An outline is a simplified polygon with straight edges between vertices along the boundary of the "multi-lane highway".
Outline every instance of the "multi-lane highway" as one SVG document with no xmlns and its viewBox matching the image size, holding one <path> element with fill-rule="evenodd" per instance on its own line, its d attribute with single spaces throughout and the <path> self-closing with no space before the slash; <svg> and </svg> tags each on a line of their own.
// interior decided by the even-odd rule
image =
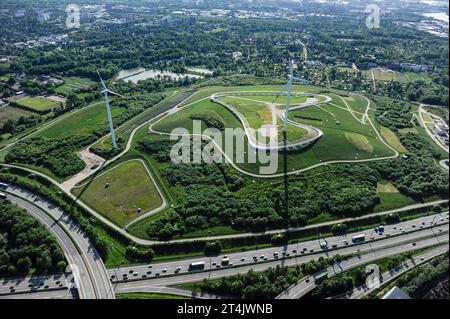
<svg viewBox="0 0 450 319">
<path fill-rule="evenodd" d="M 346 270 L 366 264 L 380 259 L 414 250 L 432 246 L 441 243 L 446 243 L 445 247 L 441 250 L 444 252 L 448 250 L 448 235 L 439 235 L 439 236 L 428 238 L 429 239 L 419 240 L 413 247 L 409 244 L 404 244 L 374 252 L 351 258 L 340 263 L 339 267 L 334 265 L 327 268 L 328 277 L 331 277 Z M 315 288 L 318 284 L 312 276 L 307 276 L 293 286 L 289 288 L 278 296 L 277 299 L 298 299 L 303 297 Z"/>
<path fill-rule="evenodd" d="M 444 245 L 428 250 L 423 253 L 413 257 L 405 262 L 400 266 L 395 269 L 387 271 L 381 275 L 381 284 L 386 284 L 392 281 L 411 269 L 429 261 L 434 258 L 447 252 L 449 248 L 448 245 Z M 366 287 L 366 286 L 355 288 L 352 292 L 347 294 L 345 297 L 349 299 L 359 299 L 364 296 L 378 288 L 375 284 L 373 287 Z"/>
<path fill-rule="evenodd" d="M 253 265 L 257 263 L 266 262 L 273 260 L 281 260 L 282 264 L 287 259 L 283 259 L 283 254 L 288 258 L 293 258 L 308 255 L 318 258 L 336 251 L 342 254 L 354 253 L 358 250 L 373 249 L 388 245 L 395 245 L 406 241 L 410 241 L 421 236 L 432 236 L 448 230 L 448 221 L 449 217 L 448 213 L 444 213 L 424 217 L 384 227 L 384 231 L 380 232 L 370 229 L 356 233 L 350 233 L 344 236 L 338 236 L 326 238 L 328 250 L 321 247 L 321 240 L 312 240 L 289 245 L 281 247 L 274 247 L 266 248 L 255 251 L 248 251 L 230 254 L 227 254 L 231 266 L 238 266 Z M 149 264 L 121 267 L 108 270 L 110 277 L 114 282 L 127 280 L 146 279 L 178 274 L 188 273 L 190 263 L 205 262 L 205 270 L 217 270 L 222 268 L 221 262 L 224 255 L 214 257 L 199 257 L 180 260 Z M 366 241 L 357 245 L 353 244 L 352 236 L 365 234 Z M 431 229 L 431 225 L 438 226 Z"/>
<path fill-rule="evenodd" d="M 57 236 L 62 244 L 70 263 L 82 266 L 78 268 L 79 274 L 75 274 L 75 281 L 80 289 L 80 298 L 114 298 L 112 283 L 116 292 L 133 291 L 134 288 L 153 287 L 165 286 L 170 282 L 183 282 L 230 275 L 251 269 L 262 270 L 275 265 L 293 265 L 326 256 L 372 253 L 378 251 L 396 252 L 399 247 L 409 246 L 413 248 L 417 241 L 427 241 L 435 243 L 448 241 L 448 225 L 449 217 L 448 212 L 422 217 L 393 225 L 385 226 L 383 230 L 377 231 L 371 229 L 345 235 L 296 243 L 281 247 L 273 247 L 250 251 L 228 254 L 229 266 L 221 266 L 224 255 L 213 257 L 198 257 L 181 260 L 131 266 L 110 269 L 106 271 L 100 258 L 83 233 L 60 209 L 42 199 L 28 192 L 16 187 L 10 187 L 8 196 L 11 201 L 24 208 L 39 219 L 47 218 L 46 226 L 59 230 Z M 53 288 L 57 285 L 61 285 L 62 280 L 57 284 L 53 277 L 41 280 L 38 290 Z M 15 292 L 30 292 L 30 287 L 26 279 L 13 284 Z M 205 262 L 204 272 L 192 273 L 189 269 L 189 265 L 198 262 Z M 365 241 L 358 243 L 353 243 L 352 237 L 357 235 L 365 235 Z M 10 287 L 10 283 L 3 282 L 0 286 L 0 292 L 7 292 Z M 68 287 L 65 281 L 60 289 Z M 76 261 L 72 258 L 81 258 Z"/>
<path fill-rule="evenodd" d="M 85 233 L 60 209 L 44 199 L 11 185 L 6 191 L 8 194 L 8 200 L 23 208 L 49 228 L 59 242 L 65 254 L 71 268 L 75 283 L 79 291 L 80 298 L 93 299 L 105 299 L 114 298 L 114 293 L 104 265 L 96 249 L 93 247 Z M 29 283 L 24 282 L 15 286 L 14 289 L 17 292 L 30 290 Z M 44 287 L 54 284 L 45 282 Z"/>
<path fill-rule="evenodd" d="M 245 273 L 252 269 L 255 271 L 262 271 L 271 267 L 275 267 L 278 265 L 293 266 L 311 261 L 316 259 L 320 256 L 314 255 L 307 255 L 289 259 L 266 262 L 234 268 L 223 268 L 219 270 L 207 272 L 195 272 L 177 276 L 170 276 L 162 277 L 150 280 L 140 280 L 116 283 L 114 286 L 116 293 L 147 292 L 152 292 L 156 291 L 169 293 L 170 286 L 200 281 L 204 279 L 218 279 L 222 277 L 234 275 L 240 273 Z M 370 250 L 360 251 L 360 255 L 342 262 L 341 267 L 346 268 L 360 265 L 389 256 L 395 255 L 409 251 L 422 248 L 429 247 L 439 244 L 448 244 L 448 234 L 444 234 L 423 239 L 417 239 L 414 246 L 411 242 L 396 245 L 391 247 L 386 247 L 375 250 Z M 314 282 L 306 277 L 299 283 L 303 283 L 298 287 L 300 292 L 299 294 L 296 289 L 288 296 L 297 297 L 301 296 L 310 291 L 315 287 Z M 331 257 L 340 254 L 346 255 L 342 250 L 331 252 L 326 256 Z M 341 270 L 336 269 L 332 271 L 337 272 Z M 325 254 L 320 255 L 325 257 Z"/>
</svg>

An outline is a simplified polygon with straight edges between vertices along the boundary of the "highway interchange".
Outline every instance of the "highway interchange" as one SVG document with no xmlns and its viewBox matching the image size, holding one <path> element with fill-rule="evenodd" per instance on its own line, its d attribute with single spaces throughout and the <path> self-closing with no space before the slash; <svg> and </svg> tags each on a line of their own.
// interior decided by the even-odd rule
<svg viewBox="0 0 450 319">
<path fill-rule="evenodd" d="M 40 197 L 32 195 L 24 190 L 12 186 L 6 191 L 9 193 L 8 198 L 11 202 L 24 209 L 49 228 L 59 242 L 64 252 L 72 271 L 74 282 L 78 289 L 80 298 L 87 299 L 105 299 L 114 298 L 114 293 L 103 263 L 98 253 L 89 241 L 83 231 L 59 208 Z M 52 281 L 48 283 L 46 279 L 40 289 L 45 289 L 45 286 L 52 287 L 57 283 Z M 33 289 L 38 289 L 39 286 L 28 287 L 29 282 L 23 282 L 22 285 L 27 285 L 28 290 Z M 15 285 L 14 291 L 20 289 L 21 285 Z"/>
<path fill-rule="evenodd" d="M 60 242 L 70 264 L 77 265 L 73 273 L 80 298 L 114 298 L 114 293 L 133 292 L 164 292 L 188 296 L 194 293 L 167 286 L 201 280 L 205 278 L 218 278 L 248 271 L 249 269 L 262 270 L 278 265 L 291 266 L 307 262 L 320 257 L 331 257 L 338 254 L 342 256 L 357 254 L 361 257 L 351 263 L 353 259 L 343 262 L 341 267 L 348 268 L 358 264 L 422 247 L 429 247 L 444 243 L 448 251 L 449 216 L 448 212 L 418 218 L 393 225 L 385 226 L 383 231 L 376 232 L 373 228 L 356 233 L 326 238 L 327 250 L 320 246 L 323 240 L 316 239 L 280 247 L 273 247 L 250 251 L 227 254 L 231 264 L 222 268 L 221 262 L 224 255 L 213 257 L 199 257 L 180 260 L 114 268 L 105 270 L 103 263 L 97 253 L 81 230 L 59 209 L 50 203 L 17 187 L 9 187 L 9 200 L 23 208 L 50 228 Z M 66 276 L 55 275 L 33 280 L 39 284 L 30 287 L 30 279 L 22 279 L 0 282 L 0 295 L 9 295 L 13 284 L 15 293 L 21 293 L 23 298 L 33 298 L 38 295 L 42 298 L 62 297 L 62 293 L 57 291 L 66 290 L 74 284 Z M 189 265 L 196 262 L 205 262 L 205 271 L 195 272 L 189 271 Z M 352 236 L 364 234 L 367 240 L 356 245 L 352 241 Z M 217 296 L 196 294 L 196 298 L 217 298 Z M 66 292 L 66 299 L 72 296 Z M 302 296 L 294 293 L 295 297 Z M 28 293 L 35 290 L 35 294 Z M 314 288 L 308 285 L 309 290 Z"/>
</svg>

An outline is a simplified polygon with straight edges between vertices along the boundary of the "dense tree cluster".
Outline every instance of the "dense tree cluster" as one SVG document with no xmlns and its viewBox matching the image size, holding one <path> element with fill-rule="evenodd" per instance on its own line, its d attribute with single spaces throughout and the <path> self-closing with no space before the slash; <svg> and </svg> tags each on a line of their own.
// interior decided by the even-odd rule
<svg viewBox="0 0 450 319">
<path fill-rule="evenodd" d="M 426 157 L 431 156 L 439 160 L 442 154 L 432 145 L 425 139 L 419 135 L 408 131 L 408 133 L 400 135 L 400 140 L 403 145 L 411 152 L 417 155 Z"/>
<path fill-rule="evenodd" d="M 37 125 L 41 122 L 41 118 L 38 116 L 31 116 L 27 117 L 21 116 L 18 120 L 10 119 L 7 120 L 0 129 L 0 134 L 6 133 L 15 134 L 19 133 L 29 128 L 33 127 Z"/>
<path fill-rule="evenodd" d="M 386 127 L 390 128 L 392 131 L 396 132 L 400 129 L 406 128 L 413 127 L 412 119 L 411 104 L 407 102 L 403 101 L 384 98 L 376 98 L 377 108 L 375 113 L 376 119 L 379 123 Z"/>
<path fill-rule="evenodd" d="M 170 161 L 170 152 L 168 152 L 176 142 L 165 140 L 157 141 L 150 139 L 142 139 L 138 145 L 138 149 L 144 153 L 149 154 L 159 162 L 165 162 Z"/>
<path fill-rule="evenodd" d="M 421 265 L 413 269 L 398 279 L 397 284 L 400 287 L 413 298 L 420 299 L 441 280 L 448 279 L 449 269 L 449 252 L 439 257 L 424 265 Z"/>
<path fill-rule="evenodd" d="M 353 278 L 350 274 L 341 273 L 326 280 L 321 284 L 312 292 L 311 297 L 314 298 L 321 298 L 329 296 L 333 296 L 346 291 L 353 289 L 354 285 Z"/>
<path fill-rule="evenodd" d="M 245 274 L 239 274 L 222 278 L 216 281 L 205 280 L 202 282 L 201 289 L 206 292 L 209 292 L 241 299 L 272 299 L 299 279 L 301 275 L 301 268 L 297 266 L 292 268 L 278 266 L 262 272 L 256 272 L 252 270 Z"/>
<path fill-rule="evenodd" d="M 39 273 L 43 273 L 55 271 L 64 271 L 67 265 L 65 259 L 64 254 L 58 245 L 55 239 L 43 225 L 24 211 L 5 200 L 0 200 L 0 277 L 21 275 L 25 275 L 34 270 Z"/>
<path fill-rule="evenodd" d="M 143 262 L 148 262 L 152 260 L 154 256 L 154 250 L 148 247 L 131 245 L 126 248 L 126 256 L 131 260 Z"/>
<path fill-rule="evenodd" d="M 431 157 L 420 157 L 414 154 L 410 154 L 408 158 L 399 158 L 377 162 L 374 166 L 382 177 L 387 180 L 392 181 L 399 190 L 402 193 L 418 199 L 422 199 L 428 196 L 439 195 L 446 197 L 448 196 L 448 174 L 446 174 L 436 165 Z"/>
<path fill-rule="evenodd" d="M 6 156 L 4 161 L 11 163 L 17 163 L 28 164 L 46 167 L 56 175 L 60 177 L 65 177 L 70 176 L 84 169 L 85 163 L 73 152 L 92 143 L 96 140 L 94 136 L 86 135 L 78 135 L 65 138 L 49 139 L 42 137 L 35 137 L 23 140 L 16 144 Z"/>
<path fill-rule="evenodd" d="M 162 171 L 163 176 L 176 193 L 179 200 L 176 206 L 157 220 L 148 225 L 147 232 L 150 237 L 157 237 L 165 239 L 191 232 L 218 226 L 231 226 L 235 228 L 255 231 L 270 228 L 282 227 L 287 223 L 293 227 L 306 225 L 309 220 L 324 212 L 340 216 L 353 216 L 371 212 L 379 202 L 379 198 L 376 193 L 377 179 L 377 171 L 365 165 L 353 166 L 341 166 L 337 174 L 333 173 L 333 180 L 329 180 L 325 175 L 310 182 L 300 181 L 293 181 L 289 190 L 290 202 L 289 217 L 285 218 L 283 187 L 279 184 L 264 190 L 252 191 L 242 187 L 248 183 L 227 165 L 219 164 L 177 164 L 169 163 Z M 173 142 L 145 139 L 140 142 L 139 149 L 144 152 L 163 162 L 168 160 L 168 153 Z"/>
<path fill-rule="evenodd" d="M 290 224 L 294 226 L 299 225 L 304 225 L 303 221 L 318 215 L 322 212 L 328 212 L 335 215 L 344 215 L 353 216 L 370 212 L 379 202 L 379 198 L 376 193 L 377 179 L 377 175 L 376 171 L 366 165 L 350 166 L 344 165 L 333 176 L 334 181 L 327 178 L 313 179 L 310 183 L 298 182 L 291 183 L 289 191 L 290 205 Z M 282 190 L 280 187 L 277 198 L 283 198 L 281 194 Z"/>
</svg>

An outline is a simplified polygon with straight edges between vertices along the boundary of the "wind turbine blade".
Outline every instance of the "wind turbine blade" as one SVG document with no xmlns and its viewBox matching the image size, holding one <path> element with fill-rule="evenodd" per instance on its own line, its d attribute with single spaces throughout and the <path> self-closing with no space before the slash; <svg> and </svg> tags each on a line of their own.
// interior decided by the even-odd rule
<svg viewBox="0 0 450 319">
<path fill-rule="evenodd" d="M 107 90 L 106 86 L 101 76 L 99 71 L 97 69 L 97 73 L 99 77 L 99 78 L 104 89 Z"/>
<path fill-rule="evenodd" d="M 289 59 L 289 74 L 292 79 L 293 77 L 293 60 L 291 59 Z"/>
<path fill-rule="evenodd" d="M 288 83 L 284 85 L 282 89 L 277 95 L 273 102 L 272 103 L 272 104 L 276 102 L 280 96 L 281 95 L 285 92 L 288 86 Z"/>
<path fill-rule="evenodd" d="M 106 88 L 106 91 L 111 94 L 121 97 L 123 97 L 123 96 L 117 93 Z"/>
<path fill-rule="evenodd" d="M 303 78 L 295 77 L 291 78 L 295 81 L 304 83 L 308 83 L 309 81 Z"/>
</svg>

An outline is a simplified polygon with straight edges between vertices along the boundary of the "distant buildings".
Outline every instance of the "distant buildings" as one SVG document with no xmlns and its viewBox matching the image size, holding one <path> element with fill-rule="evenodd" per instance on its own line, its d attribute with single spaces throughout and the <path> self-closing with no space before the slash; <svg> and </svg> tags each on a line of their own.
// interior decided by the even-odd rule
<svg viewBox="0 0 450 319">
<path fill-rule="evenodd" d="M 48 12 L 46 12 L 41 10 L 37 12 L 37 18 L 40 22 L 44 22 L 49 20 L 50 19 L 50 15 L 52 15 Z"/>
<path fill-rule="evenodd" d="M 171 13 L 173 14 L 163 16 L 160 21 L 162 25 L 181 24 L 196 24 L 198 20 L 198 15 L 194 13 L 188 13 L 181 11 L 175 11 Z"/>
<path fill-rule="evenodd" d="M 35 79 L 38 81 L 42 83 L 43 84 L 52 84 L 56 86 L 58 86 L 64 84 L 64 82 L 63 80 L 48 76 L 44 75 L 40 75 Z"/>
<path fill-rule="evenodd" d="M 404 63 L 400 63 L 400 65 L 402 69 L 407 71 L 424 72 L 440 72 L 443 70 L 442 69 L 435 66 L 424 65 L 418 64 Z"/>
<path fill-rule="evenodd" d="M 232 55 L 233 59 L 237 61 L 241 59 L 243 55 L 242 52 L 238 51 L 236 51 L 232 53 Z"/>
<path fill-rule="evenodd" d="M 68 35 L 66 34 L 53 34 L 55 35 L 43 36 L 42 36 L 37 39 L 31 40 L 24 42 L 18 42 L 14 43 L 15 46 L 19 48 L 29 48 L 38 47 L 44 45 L 56 45 L 68 39 Z"/>
</svg>

